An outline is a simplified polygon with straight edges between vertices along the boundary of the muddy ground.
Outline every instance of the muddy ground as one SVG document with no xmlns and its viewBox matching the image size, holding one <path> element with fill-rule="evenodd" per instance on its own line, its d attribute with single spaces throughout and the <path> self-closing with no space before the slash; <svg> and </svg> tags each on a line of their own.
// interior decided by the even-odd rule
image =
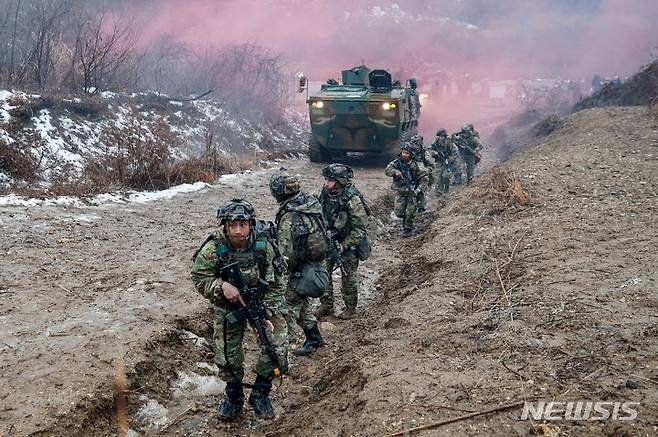
<svg viewBox="0 0 658 437">
<path fill-rule="evenodd" d="M 358 184 L 376 206 L 372 227 L 376 245 L 373 257 L 363 266 L 362 303 L 358 319 L 346 322 L 331 318 L 321 325 L 329 344 L 311 358 L 292 359 L 290 374 L 273 393 L 278 418 L 269 423 L 257 420 L 248 407 L 240 423 L 219 424 L 213 411 L 221 397 L 222 383 L 216 377 L 208 342 L 212 330 L 207 303 L 193 291 L 188 275 L 191 253 L 214 227 L 213 218 L 217 206 L 237 194 L 252 199 L 265 218 L 272 218 L 276 209 L 266 185 L 270 170 L 254 172 L 196 193 L 179 195 L 168 201 L 95 207 L 4 207 L 0 213 L 0 294 L 1 340 L 0 433 L 11 435 L 114 435 L 116 431 L 113 385 L 116 359 L 124 360 L 128 375 L 129 423 L 132 435 L 383 435 L 527 399 L 636 401 L 641 404 L 638 418 L 632 422 L 608 421 L 520 421 L 520 407 L 439 427 L 441 435 L 602 435 L 654 435 L 658 430 L 658 294 L 656 290 L 658 187 L 658 121 L 644 108 L 592 109 L 575 114 L 538 145 L 518 155 L 503 167 L 520 177 L 533 200 L 526 205 L 514 205 L 498 199 L 473 197 L 488 191 L 489 175 L 480 175 L 475 186 L 453 192 L 444 204 L 433 199 L 430 212 L 421 219 L 421 234 L 407 241 L 399 238 L 399 223 L 390 217 L 391 197 L 381 168 L 355 164 Z M 320 165 L 291 160 L 284 164 L 305 177 L 307 189 L 320 186 Z M 253 356 L 253 338 L 246 343 Z"/>
</svg>

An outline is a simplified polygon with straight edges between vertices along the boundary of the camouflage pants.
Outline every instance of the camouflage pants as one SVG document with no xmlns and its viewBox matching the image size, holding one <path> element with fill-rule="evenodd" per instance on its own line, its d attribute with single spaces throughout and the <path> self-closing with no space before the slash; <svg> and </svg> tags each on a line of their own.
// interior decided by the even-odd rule
<svg viewBox="0 0 658 437">
<path fill-rule="evenodd" d="M 435 173 L 435 177 L 438 182 L 437 183 L 436 190 L 443 193 L 448 193 L 449 190 L 452 173 L 449 168 L 444 165 L 437 165 Z"/>
<path fill-rule="evenodd" d="M 219 369 L 219 377 L 226 382 L 242 381 L 244 377 L 244 362 L 243 339 L 247 323 L 246 319 L 233 324 L 226 319 L 227 309 L 219 306 L 214 306 L 214 328 L 215 362 Z M 285 316 L 281 310 L 273 310 L 273 315 L 270 321 L 274 325 L 274 330 L 270 335 L 270 340 L 276 348 L 281 368 L 286 370 L 288 349 L 287 326 Z M 264 349 L 261 349 L 255 368 L 256 374 L 269 379 L 272 375 L 274 367 Z M 228 365 L 226 360 L 228 357 Z"/>
<path fill-rule="evenodd" d="M 428 188 L 431 188 L 434 184 L 436 180 L 434 176 L 435 170 L 435 166 L 431 166 L 429 165 L 427 166 L 428 174 Z"/>
<path fill-rule="evenodd" d="M 354 251 L 350 251 L 342 255 L 343 266 L 346 273 L 341 273 L 341 290 L 344 303 L 347 308 L 356 308 L 358 301 L 358 271 L 359 259 Z M 329 284 L 326 291 L 320 298 L 320 303 L 334 306 L 334 292 L 332 275 L 330 275 Z M 330 273 L 334 267 L 334 262 L 330 257 L 327 261 L 327 268 Z"/>
<path fill-rule="evenodd" d="M 417 210 L 423 210 L 426 208 L 427 202 L 427 196 L 425 191 L 419 191 L 416 196 L 416 200 Z"/>
<path fill-rule="evenodd" d="M 470 183 L 472 179 L 474 174 L 475 165 L 475 155 L 467 153 L 464 153 L 463 158 L 466 169 L 467 181 L 467 183 Z"/>
<path fill-rule="evenodd" d="M 299 326 L 303 329 L 310 329 L 318 322 L 311 310 L 311 298 L 299 295 L 293 288 L 288 287 L 285 295 L 286 301 L 286 305 L 288 309 L 288 314 L 286 317 L 287 323 L 290 331 L 292 331 L 295 324 Z"/>
<path fill-rule="evenodd" d="M 403 227 L 406 229 L 414 229 L 414 220 L 417 208 L 417 201 L 416 196 L 412 193 L 397 193 L 394 202 L 394 211 L 396 216 L 403 219 Z"/>
</svg>

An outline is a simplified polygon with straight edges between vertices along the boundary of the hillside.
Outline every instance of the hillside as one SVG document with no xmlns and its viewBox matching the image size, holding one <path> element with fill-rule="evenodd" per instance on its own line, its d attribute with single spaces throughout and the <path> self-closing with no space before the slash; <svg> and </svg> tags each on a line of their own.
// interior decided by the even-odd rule
<svg viewBox="0 0 658 437">
<path fill-rule="evenodd" d="M 265 121 L 261 116 L 249 117 L 224 110 L 219 102 L 209 99 L 183 101 L 162 95 L 144 93 L 127 95 L 107 92 L 95 97 L 71 98 L 64 96 L 45 96 L 0 90 L 0 192 L 9 190 L 12 183 L 19 187 L 31 184 L 47 187 L 60 180 L 73 181 L 85 175 L 90 163 L 100 162 L 118 152 L 119 145 L 140 147 L 153 150 L 149 156 L 157 157 L 162 144 L 166 146 L 169 160 L 192 158 L 200 155 L 211 148 L 226 160 L 237 160 L 237 155 L 252 164 L 275 157 L 295 153 L 303 149 L 306 133 L 304 117 L 289 111 L 279 120 Z M 21 172 L 21 165 L 16 160 L 16 152 L 31 158 L 31 170 Z"/>
<path fill-rule="evenodd" d="M 390 245 L 403 259 L 378 279 L 378 297 L 361 318 L 335 333 L 331 352 L 323 356 L 330 367 L 298 377 L 311 387 L 310 402 L 274 427 L 275 435 L 307 435 L 309 428 L 321 435 L 383 435 L 460 415 L 529 399 L 558 400 L 630 400 L 642 403 L 637 422 L 519 422 L 520 408 L 441 427 L 439 434 L 444 435 L 650 435 L 656 432 L 658 404 L 657 292 L 658 234 L 654 223 L 658 210 L 658 119 L 643 107 L 587 110 L 568 117 L 563 128 L 555 131 L 539 144 L 518 154 L 502 168 L 520 177 L 532 199 L 525 206 L 506 202 L 514 197 L 495 194 L 491 187 L 497 185 L 502 174 L 482 176 L 475 187 L 452 195 L 446 206 L 428 218 L 428 231 L 410 241 Z"/>
</svg>

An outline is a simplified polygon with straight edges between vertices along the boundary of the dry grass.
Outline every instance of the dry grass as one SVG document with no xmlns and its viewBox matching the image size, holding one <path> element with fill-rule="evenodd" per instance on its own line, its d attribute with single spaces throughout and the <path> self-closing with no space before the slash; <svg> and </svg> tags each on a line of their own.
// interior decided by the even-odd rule
<svg viewBox="0 0 658 437">
<path fill-rule="evenodd" d="M 30 152 L 32 144 L 28 138 L 24 140 L 15 142 L 11 144 L 0 143 L 0 171 L 10 176 L 15 179 L 27 182 L 32 182 L 38 180 L 37 173 L 40 164 L 39 160 Z M 36 139 L 31 140 L 36 142 Z"/>
<path fill-rule="evenodd" d="M 175 151 L 181 147 L 180 141 L 171 131 L 165 123 L 156 124 L 151 135 L 147 134 L 137 119 L 132 126 L 125 130 L 114 130 L 105 134 L 105 144 L 112 144 L 100 154 L 89 160 L 81 176 L 68 164 L 57 169 L 51 168 L 48 186 L 40 186 L 31 182 L 42 181 L 43 166 L 30 152 L 30 145 L 21 143 L 0 147 L 0 170 L 13 177 L 17 181 L 3 190 L 25 196 L 44 197 L 68 195 L 77 196 L 85 196 L 127 189 L 140 190 L 160 190 L 184 183 L 205 182 L 214 182 L 219 175 L 246 170 L 255 164 L 252 159 L 224 154 L 218 151 L 214 143 L 212 133 L 208 136 L 206 149 L 201 156 L 181 159 L 175 157 Z"/>
<path fill-rule="evenodd" d="M 140 190 L 159 190 L 183 183 L 204 182 L 213 182 L 219 175 L 243 170 L 250 167 L 253 163 L 219 153 L 214 144 L 212 135 L 209 135 L 205 152 L 202 156 L 185 159 L 174 159 L 174 149 L 180 149 L 180 141 L 164 122 L 155 125 L 152 136 L 146 135 L 140 126 L 139 120 L 135 120 L 134 125 L 125 130 L 110 133 L 106 142 L 115 146 L 105 151 L 100 159 L 90 162 L 85 170 L 85 175 L 91 186 L 95 187 L 94 191 L 106 189 L 112 186 L 125 187 Z"/>
<path fill-rule="evenodd" d="M 477 186 L 472 193 L 472 197 L 478 199 L 487 199 L 504 202 L 507 206 L 522 206 L 532 204 L 533 200 L 522 179 L 516 176 L 510 171 L 506 171 L 498 167 L 494 167 L 486 179 Z"/>
</svg>

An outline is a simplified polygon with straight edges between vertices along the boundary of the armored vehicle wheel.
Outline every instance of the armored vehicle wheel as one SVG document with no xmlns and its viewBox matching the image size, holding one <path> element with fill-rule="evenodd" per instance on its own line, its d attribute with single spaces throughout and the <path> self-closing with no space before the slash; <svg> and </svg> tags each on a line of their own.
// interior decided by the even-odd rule
<svg viewBox="0 0 658 437">
<path fill-rule="evenodd" d="M 309 138 L 309 158 L 311 162 L 326 162 L 330 161 L 330 157 L 328 152 L 324 149 L 318 141 L 313 138 Z"/>
</svg>

